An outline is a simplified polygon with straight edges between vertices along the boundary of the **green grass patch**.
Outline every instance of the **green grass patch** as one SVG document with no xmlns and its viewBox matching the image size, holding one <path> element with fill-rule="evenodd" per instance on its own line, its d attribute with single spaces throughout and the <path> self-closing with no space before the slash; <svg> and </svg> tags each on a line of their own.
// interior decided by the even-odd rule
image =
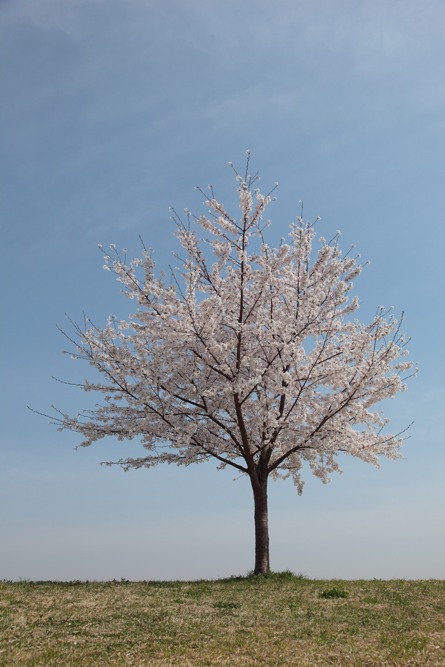
<svg viewBox="0 0 445 667">
<path fill-rule="evenodd" d="M 221 580 L 188 582 L 0 582 L 0 666 L 5 667 L 147 666 L 154 667 L 256 666 L 273 667 L 299 666 L 384 667 L 443 667 L 445 663 L 445 581 L 318 581 L 285 572 L 261 576 L 233 577 Z"/>
<path fill-rule="evenodd" d="M 326 589 L 322 591 L 321 590 L 320 597 L 327 599 L 333 599 L 344 598 L 348 597 L 349 593 L 346 591 L 342 589 L 336 588 L 338 587 L 334 587 L 332 588 Z"/>
</svg>

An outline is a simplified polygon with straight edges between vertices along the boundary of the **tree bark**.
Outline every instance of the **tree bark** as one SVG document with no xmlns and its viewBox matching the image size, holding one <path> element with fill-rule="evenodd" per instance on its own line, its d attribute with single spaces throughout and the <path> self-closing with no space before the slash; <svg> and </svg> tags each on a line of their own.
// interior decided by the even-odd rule
<svg viewBox="0 0 445 667">
<path fill-rule="evenodd" d="M 252 484 L 254 499 L 254 506 L 255 510 L 254 514 L 255 522 L 255 562 L 254 575 L 270 573 L 269 541 L 268 518 L 267 476 L 263 479 L 257 480 L 251 480 Z"/>
</svg>

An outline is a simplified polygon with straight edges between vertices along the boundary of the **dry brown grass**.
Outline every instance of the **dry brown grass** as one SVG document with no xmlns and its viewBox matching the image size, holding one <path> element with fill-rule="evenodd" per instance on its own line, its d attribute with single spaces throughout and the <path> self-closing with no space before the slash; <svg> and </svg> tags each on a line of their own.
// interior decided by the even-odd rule
<svg viewBox="0 0 445 667">
<path fill-rule="evenodd" d="M 445 663 L 445 581 L 321 581 L 307 580 L 284 573 L 265 578 L 235 578 L 227 580 L 192 582 L 114 582 L 104 583 L 0 582 L 0 666 L 31 667 L 111 666 L 242 666 L 262 665 L 266 667 L 296 665 L 300 667 L 336 665 L 342 667 L 443 667 Z"/>
</svg>

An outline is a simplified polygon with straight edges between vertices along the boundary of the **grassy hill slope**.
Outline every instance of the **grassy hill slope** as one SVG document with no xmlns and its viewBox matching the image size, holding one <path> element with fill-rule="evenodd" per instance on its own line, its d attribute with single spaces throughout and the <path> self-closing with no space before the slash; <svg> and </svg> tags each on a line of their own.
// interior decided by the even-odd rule
<svg viewBox="0 0 445 667">
<path fill-rule="evenodd" d="M 337 665 L 343 667 L 436 667 L 445 665 L 445 581 L 322 581 L 310 580 L 287 573 L 280 573 L 265 577 L 236 577 L 225 580 L 188 582 L 0 582 L 0 665 L 5 666 L 136 666 L 242 666 L 281 667 L 291 665 L 302 667 Z"/>
</svg>

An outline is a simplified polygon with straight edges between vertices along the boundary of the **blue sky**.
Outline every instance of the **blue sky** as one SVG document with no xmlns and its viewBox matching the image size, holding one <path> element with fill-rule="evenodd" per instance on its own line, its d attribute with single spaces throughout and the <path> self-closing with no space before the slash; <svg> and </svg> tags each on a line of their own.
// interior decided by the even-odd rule
<svg viewBox="0 0 445 667">
<path fill-rule="evenodd" d="M 0 430 L 0 579 L 161 579 L 215 577 L 248 572 L 253 566 L 253 510 L 249 484 L 207 464 L 180 470 L 172 466 L 128 473 L 98 464 L 137 451 L 135 444 L 100 443 L 88 449 L 75 450 L 76 434 L 60 433 L 26 409 L 27 404 L 45 412 L 54 403 L 73 412 L 86 405 L 87 395 L 53 380 L 52 375 L 74 383 L 88 376 L 88 370 L 61 353 L 67 344 L 56 327 L 69 328 L 65 314 L 79 321 L 85 312 L 100 325 L 111 312 L 123 317 L 130 311 L 111 276 L 103 271 L 97 243 L 128 247 L 130 255 L 139 253 L 139 233 L 154 250 L 160 267 L 169 265 L 174 244 L 168 208 L 200 210 L 201 200 L 192 186 L 213 183 L 223 202 L 232 202 L 234 184 L 227 161 L 243 166 L 247 147 L 265 190 L 279 180 L 278 200 L 271 210 L 271 241 L 278 243 L 304 202 L 306 217 L 321 216 L 320 233 L 343 232 L 342 246 L 353 244 L 371 264 L 355 284 L 366 320 L 380 303 L 406 311 L 404 329 L 411 337 L 411 357 L 421 369 L 407 391 L 385 407 L 395 429 L 415 421 L 401 462 L 383 462 L 380 470 L 354 460 L 344 460 L 345 473 L 326 486 L 308 476 L 304 495 L 300 498 L 289 481 L 270 484 L 271 566 L 323 578 L 445 578 L 444 492 L 444 336 L 445 86 L 444 2 L 412 0 L 277 0 L 273 3 L 262 0 L 72 0 L 1 0 L 0 7 L 1 156 L 2 328 L 1 364 L 3 413 Z"/>
</svg>

